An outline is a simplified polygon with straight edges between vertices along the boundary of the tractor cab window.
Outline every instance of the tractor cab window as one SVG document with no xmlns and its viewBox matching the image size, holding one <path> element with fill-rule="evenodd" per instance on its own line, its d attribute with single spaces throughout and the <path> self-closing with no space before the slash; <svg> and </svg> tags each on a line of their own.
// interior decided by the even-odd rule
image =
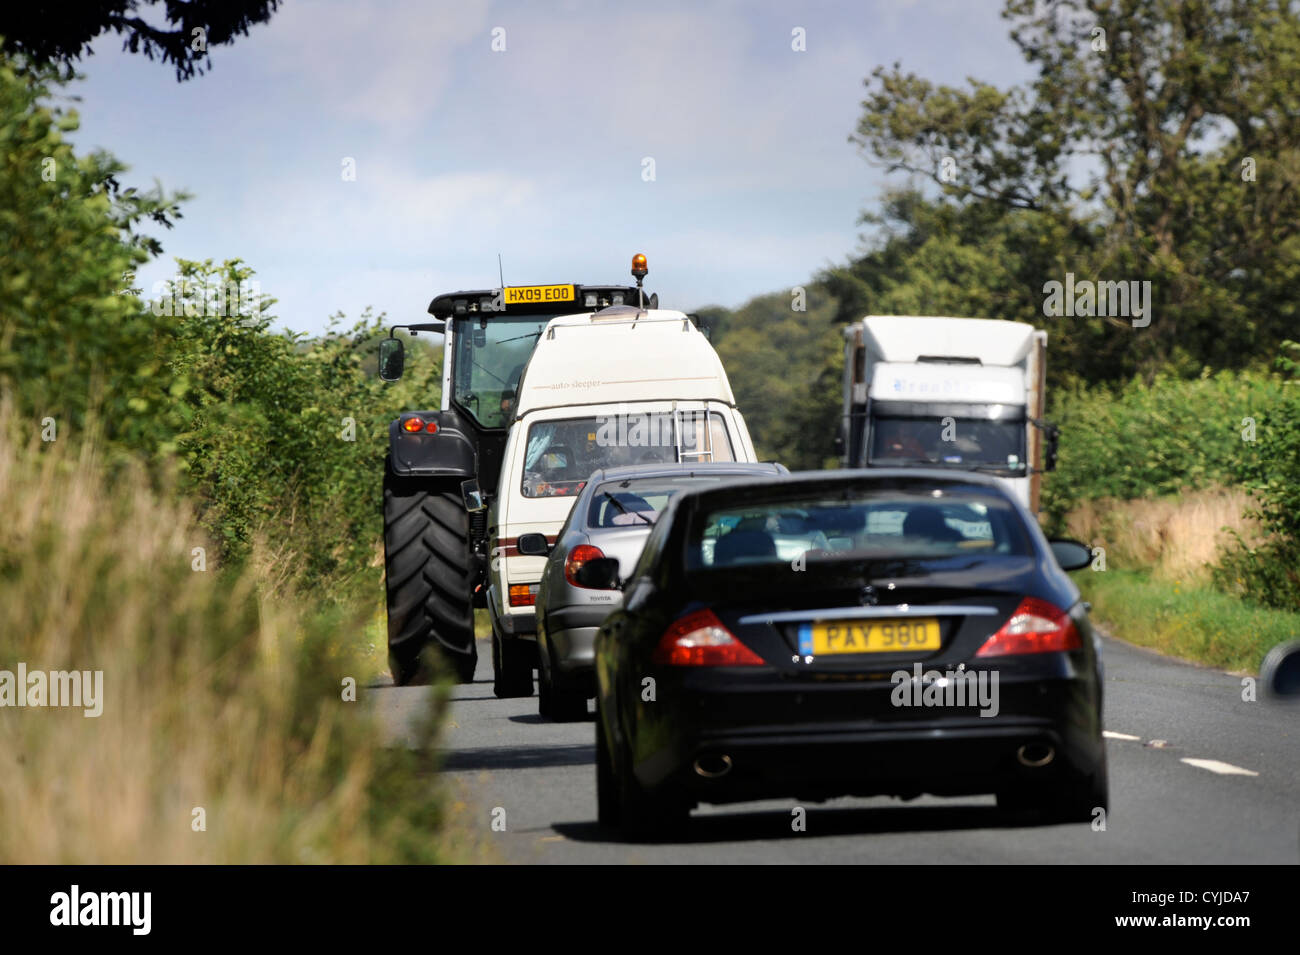
<svg viewBox="0 0 1300 955">
<path fill-rule="evenodd" d="M 454 322 L 453 402 L 470 414 L 485 428 L 504 428 L 508 425 L 518 383 L 536 342 L 552 316 L 533 315 L 513 318 L 494 315 L 484 320 L 477 316 L 459 317 Z"/>
</svg>

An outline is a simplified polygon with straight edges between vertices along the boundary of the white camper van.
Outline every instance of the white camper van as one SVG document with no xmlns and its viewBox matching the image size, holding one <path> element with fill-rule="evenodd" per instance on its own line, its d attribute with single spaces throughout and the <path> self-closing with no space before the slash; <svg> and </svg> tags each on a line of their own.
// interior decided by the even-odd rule
<svg viewBox="0 0 1300 955">
<path fill-rule="evenodd" d="M 845 329 L 842 450 L 846 467 L 926 466 L 978 470 L 1003 477 L 1033 514 L 1038 512 L 1041 473 L 1055 467 L 1057 429 L 1043 420 L 1047 333 L 1025 323 L 957 317 L 869 316 Z"/>
<path fill-rule="evenodd" d="M 490 564 L 487 603 L 491 620 L 496 696 L 531 696 L 537 659 L 534 603 L 546 560 L 545 553 L 520 553 L 519 536 L 540 533 L 552 545 L 586 479 L 598 469 L 641 463 L 756 461 L 753 445 L 719 357 L 693 320 L 680 311 L 614 306 L 596 312 L 557 317 L 546 325 L 524 370 L 515 398 L 497 493 L 488 514 Z"/>
</svg>

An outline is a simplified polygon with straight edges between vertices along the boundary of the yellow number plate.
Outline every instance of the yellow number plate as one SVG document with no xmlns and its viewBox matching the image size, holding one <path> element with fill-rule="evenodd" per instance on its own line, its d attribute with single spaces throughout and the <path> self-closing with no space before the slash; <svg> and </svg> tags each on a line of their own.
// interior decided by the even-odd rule
<svg viewBox="0 0 1300 955">
<path fill-rule="evenodd" d="M 504 287 L 504 304 L 508 306 L 523 304 L 536 304 L 556 302 L 566 302 L 574 300 L 574 285 L 557 285 L 553 286 Z"/>
<path fill-rule="evenodd" d="M 913 618 L 908 619 L 858 620 L 817 622 L 800 626 L 798 634 L 800 654 L 805 655 L 868 653 L 898 653 L 939 650 L 941 644 L 938 620 L 934 618 Z"/>
</svg>

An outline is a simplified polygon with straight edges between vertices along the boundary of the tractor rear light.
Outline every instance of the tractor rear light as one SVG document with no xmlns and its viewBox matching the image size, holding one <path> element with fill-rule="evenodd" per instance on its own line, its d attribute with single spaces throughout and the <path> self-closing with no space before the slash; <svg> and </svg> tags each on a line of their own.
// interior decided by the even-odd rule
<svg viewBox="0 0 1300 955">
<path fill-rule="evenodd" d="M 564 570 L 566 581 L 571 585 L 577 587 L 584 587 L 577 581 L 576 576 L 581 567 L 588 561 L 601 558 L 605 556 L 599 548 L 592 545 L 582 544 L 574 547 L 569 553 L 566 559 Z"/>
<path fill-rule="evenodd" d="M 708 608 L 687 615 L 674 622 L 663 635 L 652 656 L 652 662 L 674 666 L 717 666 L 764 665 L 765 661 L 737 639 Z"/>
<path fill-rule="evenodd" d="M 535 606 L 538 584 L 517 584 L 509 586 L 509 600 L 510 606 Z"/>
<path fill-rule="evenodd" d="M 984 657 L 1077 650 L 1082 647 L 1081 637 L 1074 622 L 1065 611 L 1047 601 L 1027 596 L 1021 602 L 1006 623 L 981 646 L 975 657 Z"/>
<path fill-rule="evenodd" d="M 439 427 L 437 422 L 432 420 L 427 422 L 425 429 L 426 432 L 431 434 L 437 432 Z"/>
<path fill-rule="evenodd" d="M 401 423 L 402 429 L 409 433 L 415 433 L 424 430 L 425 424 L 421 418 L 414 416 L 403 419 Z"/>
</svg>

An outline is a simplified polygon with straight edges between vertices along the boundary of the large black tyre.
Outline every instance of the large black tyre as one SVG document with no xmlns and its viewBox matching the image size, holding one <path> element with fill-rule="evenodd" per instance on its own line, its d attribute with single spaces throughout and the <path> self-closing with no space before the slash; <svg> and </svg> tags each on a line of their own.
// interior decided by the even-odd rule
<svg viewBox="0 0 1300 955">
<path fill-rule="evenodd" d="M 456 482 L 404 478 L 393 475 L 386 464 L 384 482 L 384 530 L 389 660 L 394 683 L 403 686 L 425 675 L 420 657 L 426 646 L 435 645 L 451 665 L 459 682 L 472 682 L 477 662 L 471 590 L 473 561 L 467 515 Z"/>
<path fill-rule="evenodd" d="M 1059 823 L 1090 822 L 1095 818 L 1095 811 L 1099 809 L 1108 814 L 1109 807 L 1108 769 L 1105 749 L 1103 744 L 1102 758 L 1093 774 L 1055 795 L 1054 799 L 1045 807 L 1044 813 L 1048 820 Z"/>
<path fill-rule="evenodd" d="M 539 635 L 538 648 L 537 689 L 539 701 L 539 716 L 558 722 L 584 721 L 587 717 L 587 694 L 583 689 L 569 685 L 563 678 L 555 673 L 551 665 L 548 647 Z"/>
<path fill-rule="evenodd" d="M 1095 810 L 1099 808 L 1108 814 L 1109 805 L 1108 770 L 1105 749 L 1095 771 L 1090 776 L 1072 779 L 1044 790 L 1020 789 L 997 793 L 997 805 L 999 810 L 1017 815 L 1027 813 L 1036 815 L 1040 821 L 1051 824 L 1090 822 L 1095 818 Z"/>
<path fill-rule="evenodd" d="M 690 813 L 690 803 L 671 791 L 647 792 L 633 774 L 630 758 L 626 757 L 612 769 L 618 803 L 618 823 L 625 838 L 634 842 L 657 842 L 666 840 L 680 833 L 686 826 Z"/>
<path fill-rule="evenodd" d="M 493 687 L 495 697 L 502 699 L 511 698 L 523 698 L 533 696 L 534 689 L 532 664 L 526 650 L 518 639 L 504 640 L 494 631 L 492 638 Z"/>
</svg>

